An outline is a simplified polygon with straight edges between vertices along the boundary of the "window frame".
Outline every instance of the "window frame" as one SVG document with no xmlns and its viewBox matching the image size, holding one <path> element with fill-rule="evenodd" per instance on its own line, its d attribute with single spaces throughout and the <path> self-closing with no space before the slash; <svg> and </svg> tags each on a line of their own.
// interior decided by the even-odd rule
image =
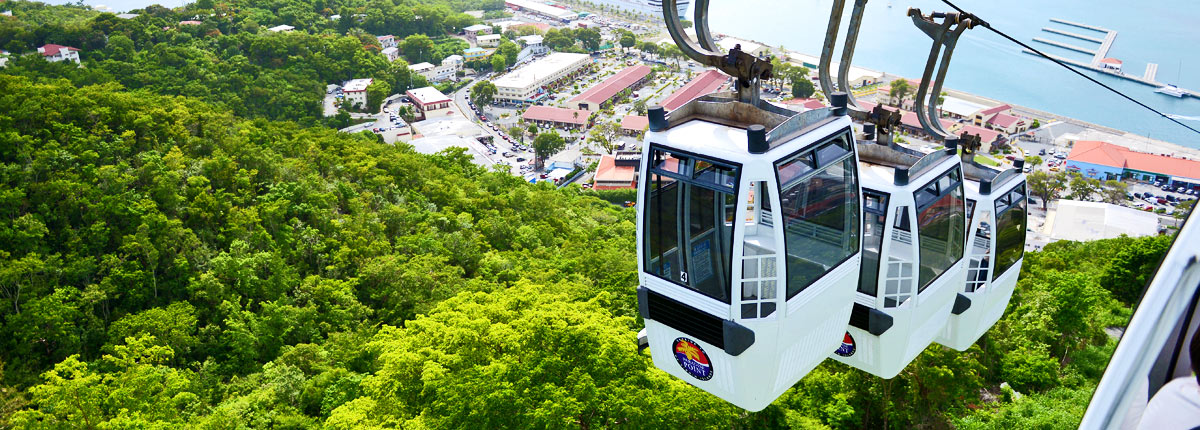
<svg viewBox="0 0 1200 430">
<path fill-rule="evenodd" d="M 861 188 L 861 198 L 864 203 L 860 212 L 863 214 L 862 229 L 863 233 L 860 238 L 860 253 L 865 253 L 866 246 L 865 242 L 866 220 L 866 214 L 881 215 L 884 217 L 884 221 L 879 232 L 879 255 L 876 264 L 874 293 L 866 293 L 861 290 L 865 264 L 860 264 L 859 284 L 856 288 L 856 293 L 878 297 L 880 288 L 878 284 L 881 278 L 881 274 L 885 263 L 882 258 L 884 256 L 883 249 L 884 240 L 890 235 L 886 234 L 892 221 L 888 216 L 892 195 L 889 193 L 873 189 Z M 873 194 L 881 198 L 882 209 L 876 210 L 869 210 L 865 203 L 867 200 L 867 194 Z"/>
<path fill-rule="evenodd" d="M 656 174 L 673 179 L 678 183 L 702 188 L 718 193 L 726 193 L 734 197 L 734 202 L 738 201 L 738 186 L 741 182 L 742 164 L 713 156 L 699 155 L 691 151 L 681 150 L 660 144 L 651 142 L 648 146 L 646 169 L 646 188 L 644 194 L 646 209 L 642 220 L 645 226 L 649 226 L 651 191 L 651 177 Z M 733 271 L 734 254 L 733 252 L 738 218 L 736 208 L 734 222 L 729 228 L 731 233 L 728 260 L 731 266 L 725 275 L 728 289 L 724 300 L 709 295 L 685 283 L 675 281 L 648 270 L 642 270 L 645 274 L 650 275 L 694 293 L 703 298 L 727 305 L 732 305 L 734 293 L 740 294 L 741 282 L 734 286 Z M 728 188 L 694 178 L 694 160 L 702 160 L 714 166 L 733 170 L 733 184 Z M 656 151 L 682 155 L 689 158 L 686 174 L 659 169 L 653 166 L 653 156 Z M 691 237 L 683 224 L 676 222 L 677 247 L 682 244 L 685 238 Z M 638 257 L 646 268 L 650 268 L 649 253 L 649 243 L 647 242 L 644 250 Z M 685 254 L 681 257 L 682 265 L 690 271 L 690 263 Z M 640 235 L 642 240 L 649 241 L 648 229 Z M 688 252 L 683 247 L 678 252 Z"/>
<path fill-rule="evenodd" d="M 947 266 L 942 272 L 930 279 L 928 283 L 922 284 L 920 278 L 922 242 L 921 213 L 946 196 L 956 188 L 962 191 L 961 198 L 963 202 L 964 224 L 970 215 L 966 214 L 966 197 L 965 180 L 961 166 L 955 166 L 954 168 L 932 179 L 913 191 L 913 214 L 916 222 L 913 226 L 914 236 L 917 240 L 916 269 L 914 273 L 917 286 L 915 295 L 919 296 L 931 285 L 935 284 L 942 276 L 950 272 L 950 268 L 961 262 L 967 255 L 966 239 L 968 235 L 969 225 L 964 225 L 961 251 L 957 259 Z M 917 196 L 932 185 L 936 187 L 938 193 L 934 198 L 923 203 Z M 958 173 L 958 180 L 950 183 L 947 191 L 941 189 L 940 181 L 956 172 Z"/>
<path fill-rule="evenodd" d="M 1029 193 L 1028 186 L 1026 181 L 1022 181 L 1004 193 L 1002 197 L 1008 202 L 1001 211 L 1000 206 L 1000 198 L 997 198 L 994 208 L 996 213 L 994 218 L 995 232 L 993 235 L 996 249 L 992 271 L 991 282 L 993 282 L 1010 269 L 1019 261 L 1023 258 L 1025 250 L 1025 246 L 1028 242 L 1028 215 Z M 1010 264 L 1002 270 L 998 270 L 1001 262 L 1000 257 L 1000 238 L 1001 228 L 1000 221 L 1005 213 L 1013 209 L 1019 203 L 1024 203 L 1025 220 L 1021 230 L 1022 238 L 1019 256 Z M 1014 202 L 1010 198 L 1014 192 L 1019 189 L 1022 190 L 1020 199 Z"/>
<path fill-rule="evenodd" d="M 862 187 L 858 163 L 857 149 L 851 127 L 847 127 L 828 134 L 805 147 L 772 161 L 773 173 L 777 187 L 774 191 L 780 200 L 780 218 L 772 220 L 782 229 L 783 235 L 782 249 L 784 261 L 782 280 L 785 293 L 784 301 L 790 300 L 806 290 L 815 282 L 834 269 L 827 271 L 823 275 L 812 280 L 794 292 L 788 291 L 788 281 L 791 275 L 788 271 L 787 264 L 788 255 L 786 221 L 782 215 L 782 200 L 786 186 L 810 179 L 825 169 L 848 159 L 852 161 L 855 194 L 858 200 L 856 214 L 858 218 L 857 251 L 851 253 L 839 261 L 831 265 L 832 269 L 838 267 L 862 252 L 862 228 L 863 220 Z M 780 166 L 794 160 L 803 155 L 808 155 L 814 164 L 813 168 L 804 174 L 793 177 L 786 185 L 780 178 Z M 835 140 L 844 136 L 846 153 L 831 160 L 822 160 L 818 153 L 828 145 L 836 145 Z"/>
</svg>

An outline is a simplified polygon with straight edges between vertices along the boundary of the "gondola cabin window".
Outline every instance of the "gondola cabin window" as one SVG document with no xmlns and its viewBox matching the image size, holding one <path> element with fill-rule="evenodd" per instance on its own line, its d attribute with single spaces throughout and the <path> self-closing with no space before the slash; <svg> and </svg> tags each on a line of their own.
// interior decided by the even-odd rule
<svg viewBox="0 0 1200 430">
<path fill-rule="evenodd" d="M 961 259 L 964 252 L 965 230 L 965 205 L 961 169 L 955 168 L 927 184 L 914 194 L 917 209 L 917 227 L 919 246 L 918 293 L 922 292 L 937 278 Z"/>
<path fill-rule="evenodd" d="M 1023 255 L 1026 233 L 1026 207 L 1025 184 L 1021 183 L 1005 195 L 996 200 L 995 207 L 997 218 L 997 254 L 996 268 L 993 273 L 993 281 L 1018 261 Z"/>
<path fill-rule="evenodd" d="M 787 297 L 790 299 L 859 250 L 859 203 L 855 161 L 848 134 L 844 132 L 816 145 L 814 149 L 807 149 L 791 155 L 775 163 L 780 190 L 781 216 L 784 228 L 786 259 Z"/>
<path fill-rule="evenodd" d="M 650 157 L 646 200 L 647 206 L 644 232 L 646 245 L 645 265 L 647 272 L 725 303 L 729 304 L 733 232 L 737 199 L 736 187 L 740 166 L 729 163 L 673 152 L 667 149 L 653 148 Z"/>
</svg>

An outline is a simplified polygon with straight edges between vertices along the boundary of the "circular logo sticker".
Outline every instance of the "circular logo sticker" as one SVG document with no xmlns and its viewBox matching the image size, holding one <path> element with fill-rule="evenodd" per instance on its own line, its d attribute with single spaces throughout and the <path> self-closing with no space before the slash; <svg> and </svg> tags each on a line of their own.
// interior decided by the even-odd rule
<svg viewBox="0 0 1200 430">
<path fill-rule="evenodd" d="M 849 357 L 853 355 L 856 351 L 856 347 L 855 342 L 851 335 L 846 331 L 844 338 L 840 347 L 836 351 L 835 349 L 835 354 L 844 357 Z"/>
<path fill-rule="evenodd" d="M 672 349 L 676 359 L 680 366 L 690 375 L 700 380 L 708 380 L 712 378 L 713 374 L 713 368 L 709 357 L 699 344 L 690 339 L 681 337 L 676 339 L 673 343 Z"/>
</svg>

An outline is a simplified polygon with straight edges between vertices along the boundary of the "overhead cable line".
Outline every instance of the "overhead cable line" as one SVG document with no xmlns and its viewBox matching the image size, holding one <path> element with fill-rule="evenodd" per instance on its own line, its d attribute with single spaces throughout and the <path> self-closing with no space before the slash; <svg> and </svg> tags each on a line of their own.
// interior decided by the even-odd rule
<svg viewBox="0 0 1200 430">
<path fill-rule="evenodd" d="M 1085 74 L 1079 70 L 1020 41 L 991 26 L 987 21 L 980 20 L 976 23 L 986 28 L 1006 39 L 1046 59 L 1051 61 L 1100 86 L 1146 109 L 1199 135 L 1200 131 L 1178 120 L 1173 117 L 1145 104 L 1126 94 L 1092 77 Z M 955 4 L 948 0 L 940 0 L 954 9 L 963 14 L 970 14 Z"/>
</svg>

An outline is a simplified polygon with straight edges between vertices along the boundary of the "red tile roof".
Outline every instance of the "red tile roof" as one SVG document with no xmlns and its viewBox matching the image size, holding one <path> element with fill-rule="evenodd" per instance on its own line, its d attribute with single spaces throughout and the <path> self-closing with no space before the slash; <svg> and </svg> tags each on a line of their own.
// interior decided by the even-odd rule
<svg viewBox="0 0 1200 430">
<path fill-rule="evenodd" d="M 709 69 L 698 75 L 670 95 L 660 103 L 668 111 L 676 109 L 690 101 L 701 96 L 709 94 L 718 90 L 728 80 L 727 76 L 716 70 Z"/>
<path fill-rule="evenodd" d="M 1013 108 L 1007 104 L 1003 104 L 998 106 L 982 110 L 980 113 L 984 118 L 986 118 L 991 115 L 1010 110 Z"/>
<path fill-rule="evenodd" d="M 901 124 L 918 129 L 923 129 L 923 128 L 915 112 L 907 111 L 901 111 L 902 113 Z M 955 122 L 943 119 L 939 119 L 943 129 L 948 129 Z"/>
<path fill-rule="evenodd" d="M 624 69 L 581 94 L 571 99 L 572 102 L 582 101 L 592 103 L 598 105 L 609 100 L 622 91 L 629 88 L 638 81 L 644 79 L 651 71 L 651 67 L 644 65 L 636 65 Z"/>
<path fill-rule="evenodd" d="M 583 110 L 568 109 L 545 106 L 530 106 L 522 116 L 525 120 L 546 121 L 550 121 L 580 125 L 586 125 L 590 112 Z"/>
<path fill-rule="evenodd" d="M 1021 119 L 1017 117 L 1010 115 L 1002 113 L 998 113 L 988 120 L 987 123 L 1000 127 L 1007 128 L 1021 121 Z"/>
<path fill-rule="evenodd" d="M 648 126 L 648 117 L 636 115 L 627 115 L 622 118 L 621 127 L 624 130 L 639 132 L 646 129 Z"/>
<path fill-rule="evenodd" d="M 1114 64 L 1124 64 L 1121 60 L 1113 58 L 1105 58 L 1100 61 L 1101 63 Z"/>
<path fill-rule="evenodd" d="M 994 143 L 1001 135 L 999 132 L 971 125 L 964 125 L 962 129 L 959 132 L 960 137 L 966 134 L 979 135 L 981 139 L 981 142 L 988 143 Z"/>
<path fill-rule="evenodd" d="M 599 190 L 610 189 L 633 188 L 635 184 L 637 175 L 635 166 L 616 166 L 614 157 L 610 155 L 602 155 L 597 168 L 594 178 L 596 182 L 594 188 Z M 601 182 L 605 182 L 613 185 L 602 185 Z M 614 185 L 619 183 L 622 185 Z"/>
<path fill-rule="evenodd" d="M 39 50 L 43 56 L 52 56 L 58 54 L 62 49 L 66 49 L 72 51 L 79 51 L 79 49 L 72 47 L 60 45 L 52 44 L 47 44 L 42 47 Z"/>
<path fill-rule="evenodd" d="M 790 105 L 799 105 L 809 110 L 817 109 L 822 108 L 827 106 L 819 100 L 815 99 L 790 99 L 782 102 L 782 103 Z"/>
<path fill-rule="evenodd" d="M 1099 141 L 1077 141 L 1068 156 L 1068 160 L 1084 162 L 1118 168 L 1124 168 L 1178 177 L 1200 180 L 1200 161 L 1188 160 L 1161 155 L 1137 152 L 1121 146 Z"/>
</svg>

